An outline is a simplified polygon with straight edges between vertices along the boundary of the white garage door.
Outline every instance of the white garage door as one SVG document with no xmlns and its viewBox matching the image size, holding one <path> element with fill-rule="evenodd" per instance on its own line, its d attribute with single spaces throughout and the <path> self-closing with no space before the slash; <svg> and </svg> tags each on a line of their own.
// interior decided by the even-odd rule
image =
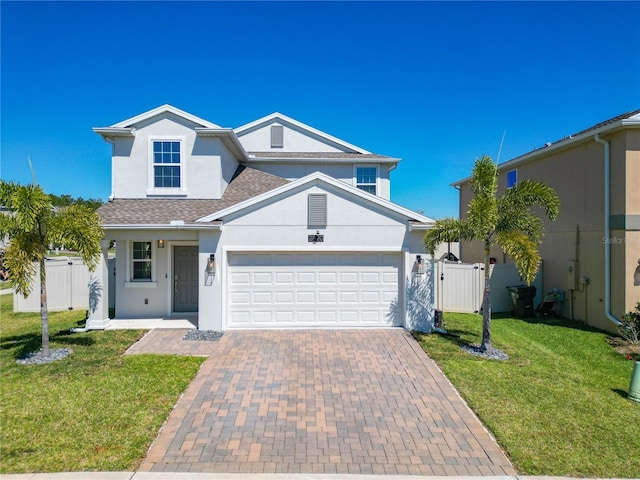
<svg viewBox="0 0 640 480">
<path fill-rule="evenodd" d="M 402 320 L 391 314 L 398 301 L 400 254 L 358 253 L 278 253 L 262 254 L 248 253 L 228 255 L 228 328 L 326 327 L 389 326 L 399 325 Z"/>
</svg>

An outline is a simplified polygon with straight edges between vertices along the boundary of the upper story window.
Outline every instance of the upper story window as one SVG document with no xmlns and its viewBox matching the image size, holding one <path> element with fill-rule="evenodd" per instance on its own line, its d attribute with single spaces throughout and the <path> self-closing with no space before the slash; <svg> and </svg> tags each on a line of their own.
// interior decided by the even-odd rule
<svg viewBox="0 0 640 480">
<path fill-rule="evenodd" d="M 510 188 L 516 185 L 517 183 L 517 170 L 514 169 L 507 172 L 506 179 L 506 188 Z"/>
<path fill-rule="evenodd" d="M 132 281 L 152 281 L 152 242 L 134 242 L 132 244 L 132 273 L 131 277 Z"/>
<path fill-rule="evenodd" d="M 181 143 L 178 141 L 153 141 L 153 188 L 180 188 L 182 175 L 181 168 Z"/>
<path fill-rule="evenodd" d="M 378 174 L 377 167 L 373 166 L 358 166 L 355 173 L 356 181 L 356 187 L 374 195 L 377 195 L 377 178 Z"/>
</svg>

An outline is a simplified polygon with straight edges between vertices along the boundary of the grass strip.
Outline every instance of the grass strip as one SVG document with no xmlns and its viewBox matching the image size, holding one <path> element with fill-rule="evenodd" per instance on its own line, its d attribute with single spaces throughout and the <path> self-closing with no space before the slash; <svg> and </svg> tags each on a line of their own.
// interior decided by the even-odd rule
<svg viewBox="0 0 640 480">
<path fill-rule="evenodd" d="M 141 331 L 115 330 L 70 334 L 69 329 L 83 323 L 85 311 L 50 312 L 51 348 L 71 348 L 74 352 L 63 360 L 45 365 L 24 366 L 16 364 L 16 359 L 27 353 L 39 350 L 41 343 L 39 314 L 13 313 L 11 295 L 0 296 L 0 445 L 0 473 L 133 470 L 144 455 L 170 411 L 203 362 L 204 358 L 163 355 L 144 355 L 122 356 L 123 352 L 146 332 Z"/>
<path fill-rule="evenodd" d="M 521 473 L 531 475 L 611 478 L 639 478 L 640 472 L 640 404 L 626 399 L 633 365 L 608 344 L 609 334 L 563 319 L 518 319 L 507 317 L 492 319 L 492 335 L 494 347 L 505 351 L 511 357 L 506 361 L 485 360 L 465 353 L 459 348 L 462 343 L 480 343 L 482 316 L 469 314 L 445 314 L 446 330 L 461 337 L 457 338 L 433 334 L 429 335 L 415 334 L 421 346 L 439 365 L 467 402 L 493 434 Z"/>
</svg>

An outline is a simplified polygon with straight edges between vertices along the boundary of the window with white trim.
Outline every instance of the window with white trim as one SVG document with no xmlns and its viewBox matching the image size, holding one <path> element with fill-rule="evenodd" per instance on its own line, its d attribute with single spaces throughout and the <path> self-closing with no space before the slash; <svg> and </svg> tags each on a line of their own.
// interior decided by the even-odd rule
<svg viewBox="0 0 640 480">
<path fill-rule="evenodd" d="M 517 170 L 514 169 L 507 172 L 506 177 L 506 188 L 510 188 L 516 185 L 517 183 Z"/>
<path fill-rule="evenodd" d="M 182 179 L 181 142 L 177 141 L 154 140 L 153 142 L 153 188 L 181 188 Z"/>
<path fill-rule="evenodd" d="M 356 169 L 355 179 L 356 181 L 356 187 L 362 190 L 377 196 L 377 184 L 378 170 L 376 166 L 357 166 Z"/>
<path fill-rule="evenodd" d="M 152 281 L 152 242 L 140 242 L 134 241 L 132 244 L 132 254 L 131 259 L 132 263 L 131 268 L 131 281 Z"/>
</svg>

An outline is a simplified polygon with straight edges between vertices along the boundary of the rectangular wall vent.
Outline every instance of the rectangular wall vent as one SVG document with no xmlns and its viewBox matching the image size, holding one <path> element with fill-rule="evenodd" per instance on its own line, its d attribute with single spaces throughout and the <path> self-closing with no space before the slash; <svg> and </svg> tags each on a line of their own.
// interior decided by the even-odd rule
<svg viewBox="0 0 640 480">
<path fill-rule="evenodd" d="M 308 227 L 325 227 L 327 224 L 327 194 L 308 194 Z"/>
<path fill-rule="evenodd" d="M 271 148 L 283 148 L 283 126 L 273 125 L 271 128 Z"/>
</svg>

